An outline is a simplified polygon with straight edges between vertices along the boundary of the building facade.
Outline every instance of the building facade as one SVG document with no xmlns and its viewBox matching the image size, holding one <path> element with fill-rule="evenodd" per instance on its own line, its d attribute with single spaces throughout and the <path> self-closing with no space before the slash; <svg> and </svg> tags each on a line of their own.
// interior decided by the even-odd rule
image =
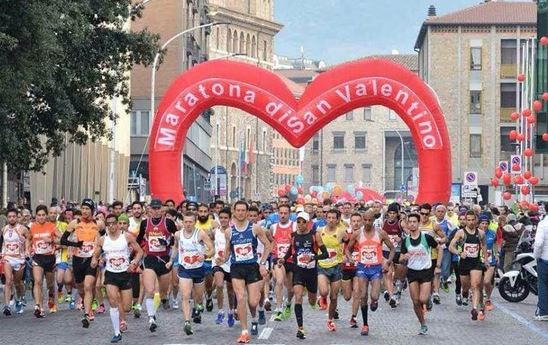
<svg viewBox="0 0 548 345">
<path fill-rule="evenodd" d="M 275 160 L 273 154 L 273 131 L 271 127 L 256 117 L 238 109 L 224 106 L 217 106 L 212 109 L 214 114 L 211 119 L 213 126 L 211 145 L 211 152 L 214 166 L 221 166 L 226 172 L 226 194 L 222 195 L 217 191 L 221 198 L 232 201 L 239 198 L 267 200 L 272 197 L 273 181 L 273 167 Z M 210 0 L 209 5 L 212 21 L 230 24 L 214 26 L 209 45 L 210 59 L 224 59 L 250 63 L 266 69 L 273 69 L 273 45 L 274 37 L 283 27 L 274 21 L 273 16 L 274 0 L 251 0 L 247 1 L 225 0 Z"/>
<path fill-rule="evenodd" d="M 510 114 L 518 109 L 518 84 L 516 79 L 518 72 L 518 65 L 522 60 L 522 48 L 531 38 L 536 37 L 536 3 L 532 1 L 521 2 L 486 1 L 478 5 L 448 14 L 437 16 L 435 8 L 431 7 L 418 35 L 415 48 L 419 53 L 419 74 L 437 93 L 446 121 L 451 141 L 453 184 L 462 184 L 465 171 L 477 171 L 479 178 L 479 184 L 484 200 L 494 201 L 494 190 L 487 187 L 499 161 L 509 159 L 516 149 L 509 140 L 508 133 L 515 128 L 515 122 L 510 119 Z M 532 174 L 540 177 L 540 184 L 535 188 L 538 193 L 546 194 L 548 187 L 545 177 L 548 172 L 546 168 L 548 161 L 544 155 L 535 155 Z"/>
<path fill-rule="evenodd" d="M 165 0 L 148 2 L 145 6 L 142 17 L 132 22 L 132 28 L 139 30 L 146 28 L 151 32 L 159 34 L 161 46 L 173 36 L 184 31 L 210 22 L 211 18 L 208 12 L 208 2 L 204 0 Z M 131 94 L 133 107 L 131 111 L 131 159 L 129 176 L 141 176 L 148 181 L 148 139 L 153 119 L 153 115 L 151 111 L 151 83 L 152 67 L 135 66 L 131 74 Z M 203 201 L 209 201 L 209 191 L 204 189 L 211 167 L 210 145 L 212 130 L 210 119 L 210 111 L 206 111 L 196 120 L 188 131 L 184 146 L 182 164 L 184 190 L 187 198 Z M 179 37 L 169 44 L 162 63 L 156 72 L 155 93 L 155 106 L 157 107 L 170 84 L 182 73 L 198 63 L 208 60 L 208 50 L 211 31 L 211 27 L 192 31 Z"/>
</svg>

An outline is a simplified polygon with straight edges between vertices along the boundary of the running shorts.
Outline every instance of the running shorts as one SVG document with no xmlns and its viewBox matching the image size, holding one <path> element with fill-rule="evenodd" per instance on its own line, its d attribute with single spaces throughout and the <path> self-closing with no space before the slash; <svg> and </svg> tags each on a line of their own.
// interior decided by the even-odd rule
<svg viewBox="0 0 548 345">
<path fill-rule="evenodd" d="M 293 273 L 293 285 L 300 285 L 305 287 L 309 293 L 317 293 L 318 285 L 318 273 L 317 269 L 307 269 L 295 266 Z"/>
<path fill-rule="evenodd" d="M 166 263 L 170 260 L 170 257 L 166 255 L 167 256 L 146 256 L 144 259 L 144 264 L 143 262 L 144 269 L 149 269 L 153 270 L 158 277 L 162 276 L 169 273 L 172 270 L 165 267 Z"/>
<path fill-rule="evenodd" d="M 132 289 L 132 284 L 131 282 L 132 278 L 130 273 L 126 272 L 122 272 L 116 273 L 108 271 L 105 271 L 104 285 L 112 285 L 117 287 L 121 290 L 125 290 Z"/>
<path fill-rule="evenodd" d="M 232 280 L 236 279 L 240 280 L 244 280 L 246 284 L 250 284 L 263 280 L 259 270 L 259 263 L 252 263 L 250 264 L 232 264 L 230 268 L 230 274 Z"/>
</svg>

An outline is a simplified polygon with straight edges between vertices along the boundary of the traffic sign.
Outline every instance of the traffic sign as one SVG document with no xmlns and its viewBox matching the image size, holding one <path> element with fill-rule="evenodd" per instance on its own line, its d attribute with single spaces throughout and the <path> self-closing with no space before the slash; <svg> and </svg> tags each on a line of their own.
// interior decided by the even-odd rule
<svg viewBox="0 0 548 345">
<path fill-rule="evenodd" d="M 522 159 L 520 155 L 511 155 L 511 165 L 510 167 L 511 173 L 518 174 L 522 173 L 521 172 L 522 163 Z M 514 165 L 518 165 L 519 166 L 519 170 L 515 170 L 512 168 Z"/>
<path fill-rule="evenodd" d="M 505 173 L 509 172 L 509 165 L 508 161 L 499 161 L 499 167 L 503 173 Z"/>
<path fill-rule="evenodd" d="M 477 186 L 478 184 L 478 176 L 477 172 L 473 171 L 466 171 L 468 172 L 464 172 L 464 180 L 463 184 L 466 185 L 473 186 Z"/>
</svg>

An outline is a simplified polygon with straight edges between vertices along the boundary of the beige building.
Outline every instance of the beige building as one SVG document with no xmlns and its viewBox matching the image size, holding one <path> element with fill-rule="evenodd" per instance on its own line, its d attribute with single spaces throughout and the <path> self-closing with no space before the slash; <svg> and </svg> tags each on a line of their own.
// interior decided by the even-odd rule
<svg viewBox="0 0 548 345">
<path fill-rule="evenodd" d="M 305 145 L 305 158 L 303 163 L 304 191 L 308 191 L 310 186 L 323 185 L 331 182 L 341 185 L 346 189 L 347 185 L 358 183 L 380 192 L 386 192 L 388 197 L 394 197 L 400 190 L 402 182 L 402 142 L 403 144 L 403 183 L 413 194 L 417 166 L 415 149 L 408 128 L 396 113 L 383 106 L 373 106 L 364 108 L 356 109 L 334 120 L 322 129 Z M 296 68 L 278 70 L 277 73 L 282 75 L 304 87 L 315 78 L 322 70 Z M 417 72 L 417 55 L 401 55 L 395 54 L 372 56 L 368 58 L 381 58 L 388 59 L 402 65 L 412 71 Z"/>
<path fill-rule="evenodd" d="M 273 166 L 275 162 L 273 155 L 273 146 L 276 142 L 273 138 L 273 131 L 270 126 L 250 114 L 231 107 L 219 106 L 213 108 L 214 114 L 211 119 L 213 127 L 211 146 L 212 166 L 223 166 L 227 173 L 227 195 L 221 197 L 227 200 L 239 198 L 268 200 L 272 195 L 273 183 Z M 213 28 L 209 48 L 209 59 L 229 59 L 254 64 L 263 68 L 272 69 L 273 63 L 273 39 L 283 26 L 274 21 L 273 16 L 274 0 L 253 0 L 247 1 L 225 0 L 209 0 L 209 8 L 214 22 L 225 22 L 229 25 L 218 25 Z M 244 156 L 253 159 L 246 174 L 241 165 L 242 148 L 244 148 Z"/>
<path fill-rule="evenodd" d="M 417 38 L 415 48 L 419 54 L 419 74 L 437 93 L 446 119 L 451 142 L 453 183 L 462 183 L 464 171 L 477 171 L 479 175 L 479 184 L 485 201 L 490 193 L 490 201 L 494 201 L 493 189 L 488 188 L 489 179 L 494 175 L 494 170 L 500 160 L 508 160 L 515 149 L 508 139 L 509 130 L 515 129 L 515 123 L 510 120 L 510 114 L 517 110 L 517 89 L 516 78 L 518 71 L 517 67 L 521 57 L 521 46 L 529 39 L 536 36 L 536 2 L 524 2 L 486 1 L 478 5 L 451 13 L 437 16 L 435 8 L 431 6 Z M 536 187 L 537 192 L 545 192 L 548 188 L 545 178 L 547 173 L 547 162 L 544 155 L 535 155 L 533 174 L 540 177 L 540 184 Z"/>
</svg>

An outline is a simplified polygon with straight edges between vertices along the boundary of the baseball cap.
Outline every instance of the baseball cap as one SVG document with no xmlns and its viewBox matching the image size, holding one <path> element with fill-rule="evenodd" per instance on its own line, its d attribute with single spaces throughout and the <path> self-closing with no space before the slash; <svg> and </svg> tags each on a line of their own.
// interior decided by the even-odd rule
<svg viewBox="0 0 548 345">
<path fill-rule="evenodd" d="M 299 212 L 297 215 L 297 219 L 300 218 L 301 218 L 308 222 L 310 219 L 309 215 L 307 214 L 309 213 L 303 212 Z"/>
<path fill-rule="evenodd" d="M 517 221 L 517 218 L 515 214 L 511 213 L 509 215 L 508 213 L 507 220 L 510 221 Z"/>
<path fill-rule="evenodd" d="M 124 213 L 120 214 L 117 218 L 117 221 L 124 221 L 129 222 L 129 218 L 126 213 Z"/>
<path fill-rule="evenodd" d="M 86 206 L 90 208 L 93 212 L 95 209 L 95 204 L 93 200 L 88 198 L 87 198 L 82 201 L 81 206 Z"/>
<path fill-rule="evenodd" d="M 151 208 L 156 209 L 160 208 L 162 207 L 162 203 L 160 199 L 152 199 L 150 205 Z"/>
</svg>

